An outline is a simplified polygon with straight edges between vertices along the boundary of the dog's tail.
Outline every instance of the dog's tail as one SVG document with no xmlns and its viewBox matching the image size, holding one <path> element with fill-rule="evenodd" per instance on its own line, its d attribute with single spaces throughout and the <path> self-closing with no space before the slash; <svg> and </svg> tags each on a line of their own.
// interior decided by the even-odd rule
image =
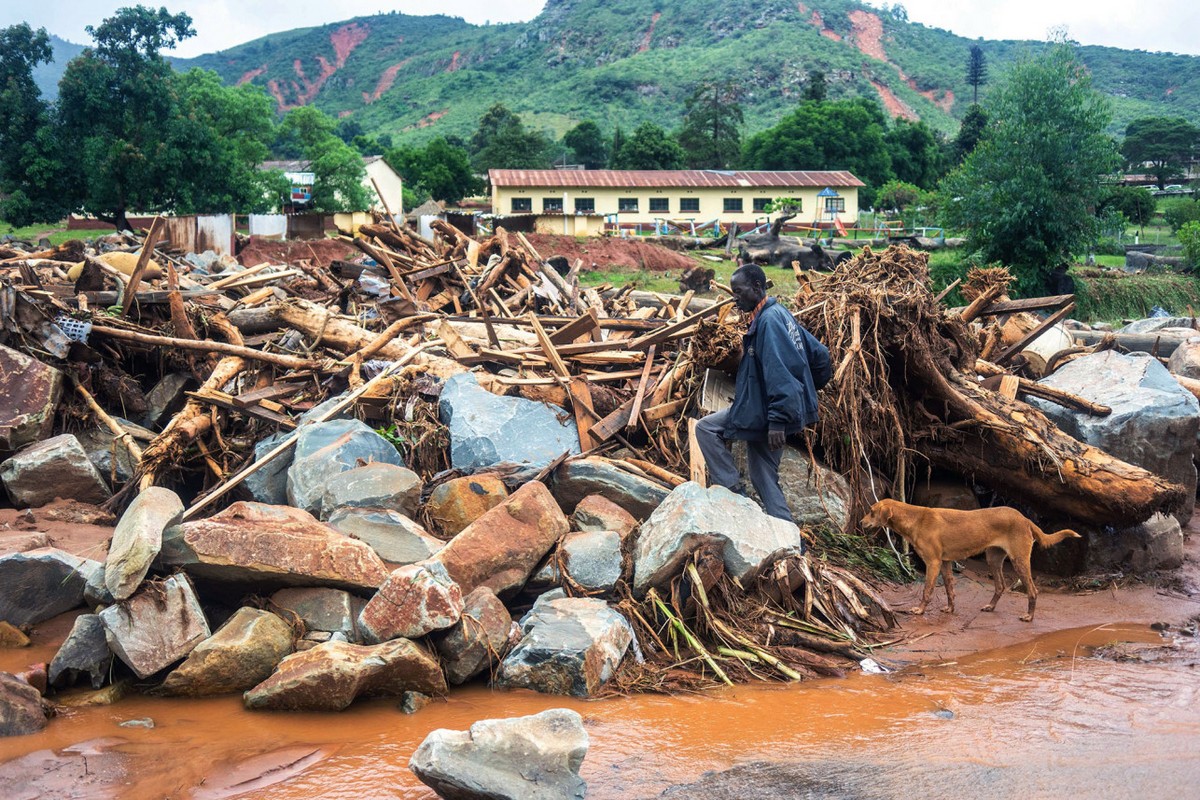
<svg viewBox="0 0 1200 800">
<path fill-rule="evenodd" d="M 1048 535 L 1043 532 L 1036 524 L 1030 523 L 1030 527 L 1036 541 L 1041 548 L 1048 548 L 1059 543 L 1065 539 L 1070 538 L 1082 538 L 1081 534 L 1069 529 L 1063 529 Z"/>
</svg>

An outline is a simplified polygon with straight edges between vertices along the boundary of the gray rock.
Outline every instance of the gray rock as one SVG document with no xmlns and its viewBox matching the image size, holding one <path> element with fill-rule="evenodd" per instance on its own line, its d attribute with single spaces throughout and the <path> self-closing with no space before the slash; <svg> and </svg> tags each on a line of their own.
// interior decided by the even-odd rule
<svg viewBox="0 0 1200 800">
<path fill-rule="evenodd" d="M 328 524 L 336 530 L 366 543 L 385 561 L 398 564 L 409 564 L 424 560 L 435 554 L 444 546 L 445 542 L 432 536 L 421 526 L 398 511 L 379 508 L 339 508 L 329 517 Z"/>
<path fill-rule="evenodd" d="M 1176 512 L 1176 518 L 1185 524 L 1191 516 L 1195 501 L 1197 474 L 1193 461 L 1200 429 L 1200 405 L 1192 394 L 1183 388 L 1157 360 L 1145 354 L 1123 355 L 1112 350 L 1085 356 L 1070 362 L 1039 382 L 1112 408 L 1112 413 L 1104 417 L 1093 416 L 1034 398 L 1029 399 L 1066 433 L 1129 463 L 1140 466 L 1184 487 L 1187 499 L 1186 505 Z"/>
<path fill-rule="evenodd" d="M 488 669 L 495 661 L 496 657 L 504 652 L 512 625 L 512 620 L 508 610 L 492 590 L 486 587 L 478 587 L 465 598 L 461 619 L 438 638 L 436 647 L 441 658 L 444 671 L 450 684 L 459 685 Z"/>
<path fill-rule="evenodd" d="M 587 592 L 607 593 L 612 591 L 622 576 L 622 554 L 620 533 L 613 531 L 583 532 L 568 534 L 560 545 L 564 568 L 571 581 Z"/>
<path fill-rule="evenodd" d="M 272 505 L 284 505 L 288 504 L 287 487 L 287 476 L 295 455 L 294 449 L 288 449 L 246 478 L 243 485 L 254 501 Z M 255 446 L 255 463 L 260 461 L 292 434 L 286 431 L 280 431 L 257 442 Z"/>
<path fill-rule="evenodd" d="M 444 565 L 435 560 L 423 563 L 401 566 L 392 573 L 362 610 L 358 620 L 359 628 L 368 642 L 379 642 L 401 637 L 416 638 L 450 627 L 460 620 L 464 606 L 461 588 L 450 577 Z"/>
<path fill-rule="evenodd" d="M 189 386 L 195 384 L 195 378 L 185 373 L 168 373 L 146 394 L 147 410 L 143 422 L 145 426 L 153 428 L 157 427 L 180 409 L 186 400 L 185 393 Z"/>
<path fill-rule="evenodd" d="M 19 507 L 39 507 L 59 497 L 97 504 L 104 502 L 111 496 L 108 486 L 74 435 L 63 434 L 26 447 L 0 465 L 0 477 L 12 502 Z"/>
<path fill-rule="evenodd" d="M 620 469 L 604 460 L 589 457 L 565 462 L 555 472 L 551 489 L 560 507 L 573 509 L 588 495 L 600 495 L 611 501 L 639 520 L 646 520 L 670 492 L 658 484 Z"/>
<path fill-rule="evenodd" d="M 93 608 L 104 605 L 109 605 L 116 601 L 106 584 L 105 566 L 104 562 L 86 560 L 82 569 L 86 579 L 84 591 L 84 602 L 88 607 Z"/>
<path fill-rule="evenodd" d="M 30 444 L 46 439 L 52 432 L 55 412 L 62 394 L 62 373 L 25 354 L 0 344 L 0 455 L 14 452 Z"/>
<path fill-rule="evenodd" d="M 274 607 L 296 615 L 303 623 L 305 630 L 311 632 L 337 632 L 343 634 L 350 641 L 359 641 L 357 618 L 366 602 L 339 588 L 282 588 L 269 598 Z"/>
<path fill-rule="evenodd" d="M 518 397 L 500 397 L 480 387 L 474 375 L 463 373 L 447 379 L 440 397 L 439 411 L 442 422 L 448 426 L 451 439 L 451 461 L 454 468 L 471 471 L 506 462 L 546 465 L 565 452 L 580 453 L 578 433 L 572 417 L 561 408 Z"/>
<path fill-rule="evenodd" d="M 406 714 L 412 714 L 417 713 L 435 699 L 430 695 L 419 692 L 411 691 L 407 691 L 403 693 L 400 705 L 400 710 Z"/>
<path fill-rule="evenodd" d="M 633 639 L 633 633 L 626 619 L 602 600 L 594 598 L 565 597 L 550 599 L 550 595 L 543 595 L 520 622 L 522 637 L 501 663 L 496 683 L 501 686 L 527 688 L 544 693 L 589 697 L 599 691 L 615 672 Z"/>
<path fill-rule="evenodd" d="M 59 688 L 74 685 L 80 678 L 87 677 L 93 689 L 99 689 L 107 682 L 113 656 L 108 646 L 103 626 L 98 615 L 84 614 L 76 618 L 73 627 L 49 665 L 48 678 L 51 685 Z"/>
<path fill-rule="evenodd" d="M 701 546 L 712 543 L 720 547 L 726 570 L 745 585 L 763 569 L 782 557 L 802 552 L 803 544 L 799 529 L 795 524 L 768 516 L 752 501 L 719 486 L 706 489 L 693 482 L 688 482 L 676 488 L 642 526 L 634 549 L 634 591 L 641 597 L 651 586 L 659 586 L 676 576 L 686 559 Z"/>
<path fill-rule="evenodd" d="M 826 526 L 845 532 L 857 521 L 852 518 L 853 497 L 851 487 L 841 475 L 819 464 L 813 465 L 804 451 L 789 445 L 784 448 L 779 471 L 779 483 L 797 525 L 801 527 L 815 527 Z M 733 453 L 742 475 L 748 475 L 747 448 L 744 442 L 734 442 Z M 745 484 L 752 499 L 761 504 L 761 499 L 747 478 Z"/>
<path fill-rule="evenodd" d="M 0 671 L 0 737 L 28 735 L 43 730 L 47 724 L 47 717 L 42 705 L 41 696 L 37 689 L 10 673 Z"/>
<path fill-rule="evenodd" d="M 532 716 L 475 722 L 468 731 L 436 730 L 431 732 L 412 755 L 408 766 L 415 775 L 441 797 L 456 800 L 558 800 L 585 798 L 586 784 L 578 774 L 588 748 L 588 737 L 579 713 L 566 709 L 551 709 Z"/>
<path fill-rule="evenodd" d="M 1184 537 L 1178 520 L 1169 515 L 1157 514 L 1139 525 L 1120 529 L 1108 529 L 1088 534 L 1086 568 L 1093 571 L 1105 571 L 1118 570 L 1138 574 L 1161 570 L 1178 569 L 1184 562 Z"/>
<path fill-rule="evenodd" d="M 575 507 L 571 517 L 573 529 L 581 531 L 617 531 L 622 540 L 636 529 L 638 522 L 634 517 L 622 508 L 606 498 L 599 495 L 589 495 L 581 500 Z"/>
<path fill-rule="evenodd" d="M 41 548 L 0 557 L 0 619 L 19 627 L 36 624 L 83 604 L 86 581 L 93 569 L 92 563 L 56 548 Z"/>
<path fill-rule="evenodd" d="M 292 630 L 281 618 L 270 612 L 243 606 L 210 637 L 199 643 L 181 664 L 166 677 L 161 689 L 170 694 L 189 696 L 205 696 L 244 691 L 257 685 L 270 676 L 280 661 L 292 652 Z"/>
<path fill-rule="evenodd" d="M 1157 317 L 1138 320 L 1124 326 L 1117 331 L 1121 333 L 1147 333 L 1156 332 L 1166 328 L 1181 328 L 1192 329 L 1192 319 L 1181 317 Z"/>
<path fill-rule="evenodd" d="M 1200 338 L 1195 341 L 1186 341 L 1182 343 L 1172 352 L 1167 366 L 1169 371 L 1173 374 L 1193 379 L 1200 379 Z"/>
<path fill-rule="evenodd" d="M 185 508 L 178 496 L 169 489 L 153 486 L 141 491 L 125 511 L 115 527 L 104 568 L 104 582 L 114 599 L 123 600 L 132 595 L 144 578 L 161 548 L 163 530 L 177 523 Z"/>
<path fill-rule="evenodd" d="M 1112 332 L 1114 329 L 1112 324 L 1107 322 L 1093 322 L 1090 327 L 1093 331 L 1108 332 Z"/>
<path fill-rule="evenodd" d="M 319 511 L 326 486 L 333 477 L 343 472 L 374 462 L 405 466 L 401 457 L 394 446 L 359 419 L 327 421 L 303 426 L 299 430 L 292 463 L 288 470 L 287 489 L 289 504 L 315 514 Z"/>
<path fill-rule="evenodd" d="M 124 483 L 132 479 L 137 469 L 127 448 L 119 442 L 115 442 L 115 435 L 106 428 L 97 427 L 75 434 L 91 461 L 106 481 Z M 153 432 L 120 417 L 113 418 L 134 437 L 141 447 L 155 437 Z"/>
<path fill-rule="evenodd" d="M 98 613 L 104 626 L 109 647 L 139 678 L 146 678 L 187 656 L 201 642 L 212 634 L 191 582 L 186 575 L 176 574 L 159 583 L 149 583 L 129 599 L 108 607 Z"/>
<path fill-rule="evenodd" d="M 369 507 L 395 510 L 411 517 L 418 513 L 423 483 L 416 473 L 406 468 L 392 464 L 376 462 L 335 475 L 326 483 L 321 500 L 321 517 L 326 520 L 335 510 L 345 507 Z"/>
</svg>

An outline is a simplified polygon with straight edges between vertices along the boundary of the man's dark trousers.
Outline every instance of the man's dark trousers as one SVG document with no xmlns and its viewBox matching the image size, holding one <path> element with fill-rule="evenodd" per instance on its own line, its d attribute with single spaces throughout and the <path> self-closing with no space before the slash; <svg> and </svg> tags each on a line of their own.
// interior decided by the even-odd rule
<svg viewBox="0 0 1200 800">
<path fill-rule="evenodd" d="M 769 448 L 764 430 L 762 439 L 746 440 L 750 480 L 763 503 L 766 514 L 780 519 L 794 521 L 788 505 L 778 483 L 778 472 L 783 452 L 782 448 L 774 451 Z M 695 429 L 697 442 L 705 459 L 710 484 L 734 488 L 740 481 L 740 475 L 731 452 L 726 448 L 726 440 L 722 438 L 728 411 L 724 410 L 706 416 L 698 421 Z"/>
</svg>

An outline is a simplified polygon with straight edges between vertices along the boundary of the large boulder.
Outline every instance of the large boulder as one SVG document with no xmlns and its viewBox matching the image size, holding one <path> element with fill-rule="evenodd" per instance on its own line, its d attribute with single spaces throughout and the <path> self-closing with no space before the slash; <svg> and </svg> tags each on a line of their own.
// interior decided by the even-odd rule
<svg viewBox="0 0 1200 800">
<path fill-rule="evenodd" d="M 1157 332 L 1167 328 L 1181 328 L 1193 330 L 1193 318 L 1162 316 L 1164 317 L 1152 317 L 1134 321 L 1124 326 L 1118 330 L 1119 333 L 1134 334 L 1141 334 Z"/>
<path fill-rule="evenodd" d="M 243 695 L 244 704 L 251 709 L 306 711 L 343 711 L 359 696 L 400 696 L 408 690 L 433 695 L 444 695 L 447 690 L 445 679 L 435 657 L 421 645 L 406 639 L 395 639 L 378 645 L 364 646 L 332 641 L 286 657 L 269 678 Z"/>
<path fill-rule="evenodd" d="M 56 548 L 39 548 L 0 558 L 0 619 L 17 626 L 34 625 L 83 604 L 85 586 L 97 563 L 82 559 Z"/>
<path fill-rule="evenodd" d="M 522 637 L 501 663 L 496 683 L 501 686 L 527 688 L 544 693 L 589 697 L 597 693 L 615 672 L 633 640 L 633 631 L 625 618 L 600 599 L 543 595 L 520 622 Z"/>
<path fill-rule="evenodd" d="M 429 561 L 440 562 L 465 594 L 485 585 L 503 597 L 520 589 L 540 561 L 569 529 L 569 523 L 545 485 L 532 480 L 463 530 Z"/>
<path fill-rule="evenodd" d="M 161 582 L 147 583 L 132 597 L 101 610 L 98 615 L 104 627 L 109 647 L 139 678 L 146 678 L 184 658 L 201 642 L 212 634 L 192 584 L 186 575 L 176 574 Z"/>
<path fill-rule="evenodd" d="M 439 729 L 431 732 L 412 755 L 409 766 L 416 776 L 441 797 L 456 800 L 580 800 L 585 797 L 586 784 L 578 774 L 588 748 L 588 737 L 579 713 L 566 709 L 551 709 L 535 715 L 515 718 L 477 721 L 467 732 Z"/>
<path fill-rule="evenodd" d="M 123 600 L 132 595 L 148 572 L 161 547 L 163 531 L 176 523 L 185 509 L 179 497 L 169 489 L 152 486 L 140 492 L 123 514 L 114 530 L 104 569 L 104 583 L 114 599 Z"/>
<path fill-rule="evenodd" d="M 7 672 L 0 672 L 0 737 L 28 735 L 43 730 L 47 724 L 47 718 L 38 690 L 28 683 Z"/>
<path fill-rule="evenodd" d="M 47 439 L 52 432 L 55 412 L 61 397 L 63 376 L 61 372 L 29 356 L 0 344 L 0 454 L 12 453 L 30 444 Z"/>
<path fill-rule="evenodd" d="M 560 551 L 563 569 L 571 582 L 588 593 L 608 593 L 614 590 L 623 573 L 622 541 L 620 533 L 613 531 L 588 531 L 568 534 L 561 542 Z"/>
<path fill-rule="evenodd" d="M 147 410 L 141 422 L 148 427 L 156 427 L 168 421 L 169 417 L 181 409 L 187 399 L 186 391 L 196 384 L 196 379 L 188 373 L 176 372 L 165 375 L 146 395 Z"/>
<path fill-rule="evenodd" d="M 1157 514 L 1141 524 L 1125 528 L 1115 529 L 1110 528 L 1090 533 L 1087 538 L 1086 568 L 1090 571 L 1106 571 L 1119 570 L 1138 574 L 1162 570 L 1175 569 L 1182 566 L 1184 558 L 1184 536 L 1178 520 L 1171 515 Z"/>
<path fill-rule="evenodd" d="M 97 614 L 82 614 L 76 618 L 73 627 L 49 665 L 48 678 L 51 686 L 64 687 L 73 685 L 82 677 L 87 677 L 94 689 L 102 687 L 107 680 L 113 656 L 108 646 L 103 625 Z"/>
<path fill-rule="evenodd" d="M 662 585 L 677 575 L 686 560 L 700 547 L 711 544 L 720 548 L 727 572 L 745 584 L 763 569 L 782 557 L 802 552 L 803 540 L 796 524 L 765 515 L 754 502 L 719 486 L 706 489 L 691 481 L 678 486 L 642 526 L 634 549 L 634 590 L 640 597 L 651 587 Z"/>
<path fill-rule="evenodd" d="M 136 473 L 138 467 L 127 448 L 116 440 L 116 436 L 106 427 L 95 427 L 75 434 L 92 463 L 111 486 L 114 480 L 118 483 L 128 483 Z M 115 421 L 135 439 L 143 447 L 155 437 L 154 433 L 121 417 L 114 417 Z"/>
<path fill-rule="evenodd" d="M 450 627 L 459 621 L 464 607 L 461 589 L 450 577 L 442 564 L 435 561 L 406 565 L 394 570 L 359 614 L 359 627 L 367 641 L 378 642 L 401 637 L 416 638 Z"/>
<path fill-rule="evenodd" d="M 413 517 L 418 512 L 423 484 L 420 477 L 414 471 L 389 463 L 374 462 L 335 475 L 326 483 L 321 500 L 322 518 L 327 518 L 339 508 L 348 507 L 368 507 L 392 509 Z"/>
<path fill-rule="evenodd" d="M 1169 371 L 1173 374 L 1192 379 L 1200 379 L 1200 333 L 1197 338 L 1183 342 L 1173 351 L 1167 365 Z"/>
<path fill-rule="evenodd" d="M 404 462 L 394 446 L 364 423 L 354 419 L 309 424 L 300 427 L 287 480 L 287 494 L 290 505 L 315 513 L 320 511 L 326 487 L 334 476 L 367 464 L 377 462 L 404 467 Z"/>
<path fill-rule="evenodd" d="M 247 476 L 243 484 L 253 501 L 273 505 L 284 505 L 288 504 L 287 484 L 288 472 L 294 460 L 294 450 L 289 448 Z M 256 442 L 254 450 L 256 464 L 261 461 L 293 433 L 287 431 L 280 431 Z"/>
<path fill-rule="evenodd" d="M 810 460 L 805 452 L 792 446 L 784 446 L 779 471 L 779 484 L 797 525 L 801 527 L 830 527 L 843 532 L 849 530 L 856 521 L 852 516 L 853 494 L 848 482 L 838 473 Z M 742 475 L 748 475 L 747 448 L 745 442 L 734 442 L 733 452 Z M 748 479 L 745 484 L 752 499 L 761 503 L 761 499 Z"/>
<path fill-rule="evenodd" d="M 444 546 L 444 541 L 432 536 L 419 524 L 398 511 L 379 508 L 349 508 L 340 508 L 329 517 L 328 524 L 334 529 L 346 535 L 367 543 L 384 561 L 397 564 L 408 564 L 424 560 L 432 556 Z"/>
<path fill-rule="evenodd" d="M 449 429 L 451 441 L 451 460 L 453 468 L 471 471 L 507 462 L 545 466 L 565 452 L 580 453 L 578 432 L 572 417 L 561 408 L 517 397 L 498 396 L 480 387 L 474 374 L 462 373 L 447 379 L 440 396 L 439 411 L 441 420 Z"/>
<path fill-rule="evenodd" d="M 555 472 L 551 486 L 555 497 L 563 508 L 574 509 L 582 500 L 590 495 L 600 495 L 625 510 L 637 520 L 645 520 L 668 495 L 670 491 L 659 484 L 625 471 L 600 458 L 588 457 L 566 461 Z"/>
<path fill-rule="evenodd" d="M 426 505 L 426 511 L 433 525 L 447 538 L 454 536 L 488 511 L 503 502 L 509 496 L 504 482 L 495 474 L 481 474 L 452 479 L 437 486 L 430 495 Z"/>
<path fill-rule="evenodd" d="M 1185 488 L 1186 505 L 1175 513 L 1184 525 L 1193 513 L 1197 483 L 1197 471 L 1193 462 L 1200 430 L 1200 407 L 1195 396 L 1181 387 L 1162 364 L 1147 354 L 1122 355 L 1112 350 L 1080 357 L 1039 382 L 1112 408 L 1112 414 L 1100 417 L 1033 398 L 1029 399 L 1065 432 L 1118 458 L 1157 474 Z"/>
<path fill-rule="evenodd" d="M 464 608 L 460 620 L 437 639 L 436 647 L 449 683 L 453 685 L 459 685 L 488 669 L 505 649 L 513 621 L 503 602 L 488 587 L 478 587 L 464 598 Z"/>
<path fill-rule="evenodd" d="M 270 676 L 281 660 L 292 652 L 293 635 L 290 626 L 274 613 L 243 606 L 210 637 L 199 643 L 182 664 L 166 676 L 162 689 L 169 694 L 189 696 L 203 696 L 245 691 L 257 685 Z"/>
<path fill-rule="evenodd" d="M 88 503 L 103 504 L 111 495 L 109 488 L 82 446 L 73 434 L 63 434 L 30 445 L 0 464 L 0 478 L 12 502 L 19 507 L 38 507 L 61 497 Z"/>
<path fill-rule="evenodd" d="M 367 543 L 346 537 L 299 509 L 248 502 L 237 502 L 210 518 L 190 521 L 171 527 L 165 533 L 159 562 L 162 567 L 179 567 L 198 577 L 218 581 L 253 584 L 257 589 L 299 585 L 326 586 L 356 590 L 375 590 L 386 578 L 389 570 Z"/>
<path fill-rule="evenodd" d="M 314 632 L 341 633 L 348 641 L 359 642 L 357 618 L 366 601 L 342 590 L 330 588 L 305 588 L 282 588 L 270 597 L 271 604 L 286 615 L 293 614 L 303 623 L 305 631 Z"/>
<path fill-rule="evenodd" d="M 616 531 L 623 540 L 636 529 L 638 522 L 630 513 L 610 500 L 600 495 L 588 495 L 576 505 L 571 517 L 571 522 L 574 529 L 580 531 Z"/>
</svg>

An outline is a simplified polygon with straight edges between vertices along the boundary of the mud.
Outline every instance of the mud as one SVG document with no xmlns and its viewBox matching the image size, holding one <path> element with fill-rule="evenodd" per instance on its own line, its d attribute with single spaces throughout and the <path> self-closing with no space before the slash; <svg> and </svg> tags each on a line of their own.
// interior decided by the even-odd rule
<svg viewBox="0 0 1200 800">
<path fill-rule="evenodd" d="M 434 797 L 407 771 L 407 758 L 426 734 L 437 727 L 464 729 L 477 719 L 528 714 L 553 707 L 572 707 L 584 715 L 592 746 L 582 768 L 592 798 L 691 798 L 1132 797 L 1160 793 L 1192 797 L 1200 772 L 1200 706 L 1196 673 L 1200 647 L 1179 625 L 1199 611 L 1194 597 L 1195 536 L 1187 567 L 1172 583 L 1075 592 L 1045 586 L 1033 626 L 1017 621 L 1024 597 L 1004 597 L 996 614 L 977 613 L 990 591 L 974 564 L 959 579 L 960 614 L 903 618 L 908 641 L 876 656 L 900 669 L 885 675 L 862 674 L 789 686 L 749 686 L 697 696 L 644 696 L 589 702 L 472 685 L 412 716 L 403 715 L 393 699 L 360 704 L 341 714 L 247 713 L 236 696 L 188 701 L 132 695 L 112 706 L 63 710 L 41 734 L 0 740 L 0 785 L 4 799 L 45 797 L 300 798 Z M 31 648 L 0 651 L 0 671 L 50 659 L 75 615 L 67 614 L 36 627 Z M 911 605 L 918 583 L 891 590 L 900 607 Z M 122 727 L 124 722 L 150 719 L 154 727 Z M 68 535 L 57 522 L 47 534 L 60 540 Z M 1172 624 L 1164 633 L 1150 627 L 1162 619 Z"/>
<path fill-rule="evenodd" d="M 619 237 L 595 237 L 581 238 L 544 234 L 527 234 L 529 240 L 543 257 L 561 255 L 573 264 L 576 259 L 581 259 L 586 270 L 598 264 L 601 269 L 619 268 L 642 269 L 654 272 L 664 272 L 672 270 L 684 270 L 695 266 L 696 262 L 689 257 L 657 244 Z"/>
</svg>

